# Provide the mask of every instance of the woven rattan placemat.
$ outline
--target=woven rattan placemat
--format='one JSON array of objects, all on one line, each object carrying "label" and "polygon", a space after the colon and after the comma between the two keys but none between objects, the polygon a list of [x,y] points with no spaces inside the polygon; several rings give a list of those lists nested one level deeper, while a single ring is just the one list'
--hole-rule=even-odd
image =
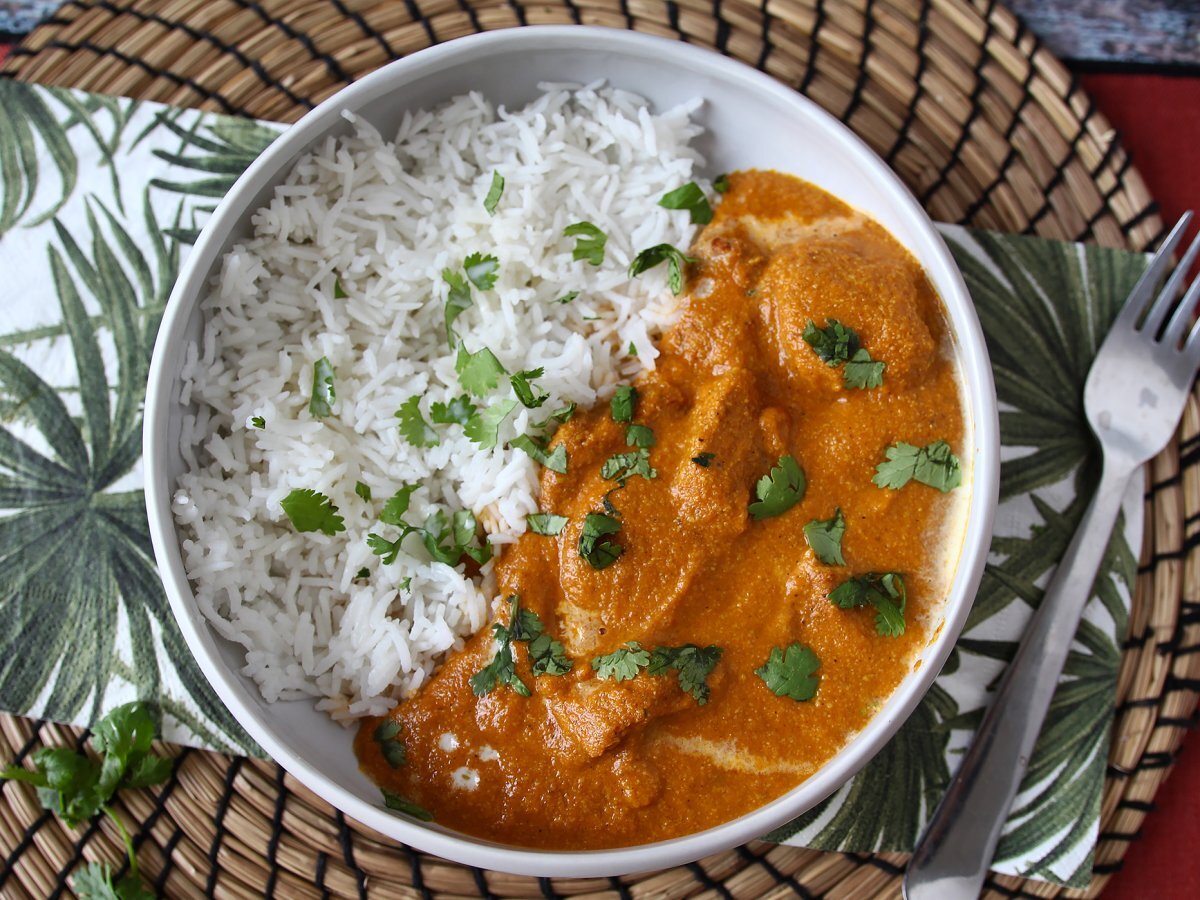
[{"label": "woven rattan placemat", "polygon": [[[581,23],[633,28],[706,45],[756,66],[803,92],[846,122],[900,173],[936,220],[1140,250],[1154,243],[1163,231],[1155,206],[1113,131],[1069,73],[1004,8],[984,0],[666,0],[550,0],[529,5],[505,0],[73,0],[11,52],[0,76],[290,122],[343,85],[396,57],[469,33],[526,24]],[[163,787],[120,794],[121,816],[133,824],[143,874],[166,896],[372,896],[851,897],[897,896],[904,857],[835,854],[757,843],[688,866],[624,879],[530,879],[473,869],[407,850],[344,818],[271,763],[168,747],[179,758],[173,777]],[[1200,401],[1191,398],[1179,437],[1151,466],[1143,560],[1121,670],[1096,869],[1088,897],[1099,893],[1146,814],[1196,708],[1200,682],[1200,557],[1193,553],[1200,524]],[[0,896],[37,898],[69,894],[68,875],[84,859],[123,863],[121,839],[106,819],[72,831],[40,808],[31,790],[11,782],[3,790],[0,812]],[[81,745],[84,735],[76,729],[0,715],[0,759],[21,759],[43,744]],[[1077,895],[1048,885],[1001,877],[987,883],[992,896]]]}]

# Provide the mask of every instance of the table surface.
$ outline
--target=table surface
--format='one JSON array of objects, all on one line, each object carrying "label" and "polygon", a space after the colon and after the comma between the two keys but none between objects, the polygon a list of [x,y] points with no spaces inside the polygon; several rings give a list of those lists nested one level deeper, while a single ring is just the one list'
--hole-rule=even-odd
[{"label": "table surface", "polygon": [[[1117,131],[1160,208],[1164,221],[1173,221],[1186,209],[1200,210],[1200,161],[1194,148],[1200,147],[1200,3],[1188,0],[1009,0],[1007,4],[1064,60]],[[1156,794],[1155,809],[1127,851],[1122,869],[1108,882],[1105,897],[1164,900],[1200,897],[1200,763],[1200,734],[1193,732],[1183,742],[1174,771]],[[0,5],[0,59],[39,18],[60,4],[45,0]]]}]

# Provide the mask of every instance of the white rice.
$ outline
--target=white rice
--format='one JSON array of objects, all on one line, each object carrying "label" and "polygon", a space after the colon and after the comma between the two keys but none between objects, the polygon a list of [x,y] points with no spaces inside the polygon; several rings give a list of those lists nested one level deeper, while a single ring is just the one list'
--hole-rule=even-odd
[{"label": "white rice", "polygon": [[[245,669],[267,700],[312,698],[339,720],[383,712],[423,683],[446,652],[486,623],[493,598],[492,562],[475,581],[457,568],[431,561],[417,536],[409,537],[395,562],[385,566],[365,542],[369,531],[396,538],[398,530],[377,520],[384,502],[405,483],[418,483],[406,520],[419,525],[433,509],[474,511],[496,547],[514,541],[525,529],[525,515],[537,509],[538,466],[504,443],[570,400],[587,407],[655,361],[654,341],[678,314],[661,266],[633,281],[625,273],[637,251],[664,242],[685,248],[693,235],[687,213],[658,207],[661,195],[693,179],[701,160],[688,144],[701,130],[689,120],[699,101],[655,116],[638,96],[602,87],[541,86],[546,93],[518,112],[496,109],[477,92],[405,118],[393,143],[347,113],[355,135],[327,141],[299,161],[268,205],[253,215],[254,237],[230,251],[203,305],[207,323],[201,343],[186,350],[182,399],[196,410],[183,425],[182,448],[190,470],[179,481],[174,510],[185,534],[183,557],[200,607],[220,634],[246,647]],[[396,410],[414,394],[427,421],[431,403],[462,395],[444,325],[444,267],[458,271],[472,252],[495,255],[501,264],[494,290],[472,289],[474,303],[454,324],[469,351],[488,346],[509,372],[545,367],[537,386],[551,397],[541,410],[518,409],[503,423],[497,448],[483,451],[456,425],[436,425],[441,443],[432,449],[415,449],[399,434]],[[297,487],[320,491],[331,499],[347,526],[340,534],[297,533],[279,502]],[[607,235],[606,259],[600,268],[571,258],[575,239],[562,236],[567,225],[590,221]],[[309,414],[314,366],[324,356],[334,365],[337,399],[330,417]],[[494,217],[482,205],[494,171],[507,183]],[[479,407],[513,396],[506,378]],[[372,488],[371,504],[355,494],[358,480]],[[570,304],[554,302],[569,291],[580,291]],[[349,295],[335,298],[335,278]],[[371,578],[354,580],[364,566]]]}]

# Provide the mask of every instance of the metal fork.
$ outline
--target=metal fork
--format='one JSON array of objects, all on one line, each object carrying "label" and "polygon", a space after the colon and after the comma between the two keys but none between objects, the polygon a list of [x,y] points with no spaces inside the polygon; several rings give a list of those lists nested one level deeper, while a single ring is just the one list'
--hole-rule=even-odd
[{"label": "metal fork", "polygon": [[1180,419],[1191,384],[1200,366],[1200,324],[1192,328],[1192,312],[1200,295],[1200,277],[1193,281],[1181,302],[1175,301],[1200,248],[1198,236],[1161,290],[1146,309],[1192,217],[1190,211],[1181,218],[1133,289],[1089,371],[1084,394],[1088,422],[1100,444],[1104,464],[1099,486],[1025,633],[962,764],[917,845],[906,872],[903,889],[906,900],[949,900],[978,897],[1011,804],[1023,777],[1116,520],[1127,485],[1136,470],[1164,448]]}]

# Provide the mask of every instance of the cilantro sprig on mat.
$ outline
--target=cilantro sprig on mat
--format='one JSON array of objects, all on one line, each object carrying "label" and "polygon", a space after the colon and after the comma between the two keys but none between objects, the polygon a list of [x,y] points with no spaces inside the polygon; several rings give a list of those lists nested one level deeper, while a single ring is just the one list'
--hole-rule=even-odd
[{"label": "cilantro sprig on mat", "polygon": [[90,743],[100,758],[96,759],[65,747],[44,747],[31,754],[35,767],[32,771],[19,766],[9,765],[0,772],[0,778],[34,785],[42,807],[56,814],[69,826],[74,827],[103,813],[116,825],[126,847],[129,861],[129,873],[114,883],[112,869],[106,864],[92,862],[74,876],[72,887],[81,897],[141,900],[155,897],[142,883],[131,837],[122,820],[110,804],[118,790],[159,784],[171,776],[175,760],[151,753],[151,744],[155,735],[155,722],[148,707],[139,700],[114,708],[94,726]]}]

